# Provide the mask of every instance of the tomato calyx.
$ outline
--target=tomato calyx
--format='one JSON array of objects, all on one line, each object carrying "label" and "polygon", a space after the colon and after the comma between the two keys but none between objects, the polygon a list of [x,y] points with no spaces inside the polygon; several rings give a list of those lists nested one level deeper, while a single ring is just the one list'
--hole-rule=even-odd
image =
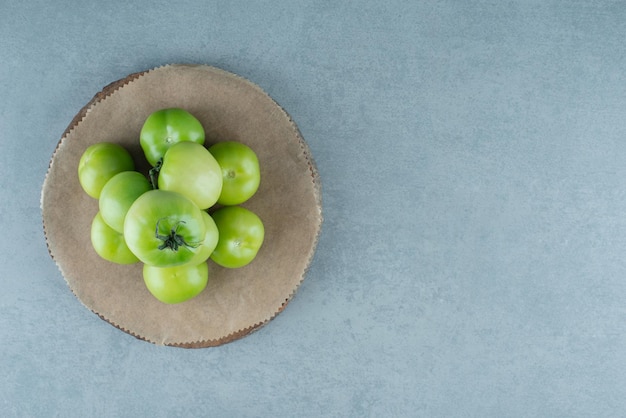
[{"label": "tomato calyx", "polygon": [[152,187],[154,190],[158,189],[158,179],[159,173],[163,164],[163,158],[161,158],[156,162],[155,166],[150,169],[148,173]]},{"label": "tomato calyx", "polygon": [[159,228],[160,222],[167,218],[162,218],[157,221],[155,233],[156,238],[163,242],[158,247],[159,250],[170,249],[177,252],[180,247],[193,248],[199,247],[199,243],[187,243],[183,236],[182,236],[177,233],[179,225],[186,223],[183,221],[178,221],[170,230],[168,235],[163,235],[159,233]]}]

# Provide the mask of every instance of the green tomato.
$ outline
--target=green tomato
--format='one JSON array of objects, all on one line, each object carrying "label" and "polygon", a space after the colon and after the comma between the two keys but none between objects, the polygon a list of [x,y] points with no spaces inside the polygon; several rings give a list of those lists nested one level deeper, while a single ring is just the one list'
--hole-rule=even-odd
[{"label": "green tomato", "polygon": [[93,198],[98,199],[102,189],[107,182],[115,175],[121,172],[135,170],[135,164],[130,154],[125,148],[118,144],[106,142],[101,142],[90,146],[86,149],[79,160],[78,171],[78,175],[79,181],[84,191]]},{"label": "green tomato", "polygon": [[174,144],[185,141],[189,141],[203,145],[205,138],[205,132],[201,123],[190,113],[184,109],[176,108],[168,108],[159,110],[149,115],[141,129],[140,134],[140,144],[148,162],[153,166],[163,157],[168,149]]},{"label": "green tomato", "polygon": [[143,263],[159,267],[169,267],[186,264],[191,261],[200,250],[206,237],[206,226],[200,209],[189,199],[178,193],[162,190],[152,190],[143,194],[135,200],[127,212],[124,223],[124,236],[129,248]]},{"label": "green tomato", "polygon": [[124,219],[128,210],[134,201],[144,193],[152,189],[150,183],[145,176],[136,171],[125,171],[115,175],[106,183],[101,192],[99,202],[99,209],[102,217],[107,224],[119,233],[123,233],[124,225]]},{"label": "green tomato", "polygon": [[190,262],[191,264],[203,262],[207,261],[214,250],[218,242],[219,234],[217,227],[212,217],[206,212],[202,210],[202,216],[204,220],[205,224],[206,230],[205,238],[201,245],[198,247],[198,251],[195,256]]},{"label": "green tomato", "polygon": [[250,263],[256,256],[264,240],[264,226],[261,220],[254,212],[239,206],[226,206],[215,211],[212,216],[218,229],[219,237],[217,245],[210,257],[216,264],[229,268],[235,268],[242,267]]},{"label": "green tomato", "polygon": [[223,182],[222,190],[217,202],[222,205],[238,205],[246,201],[255,194],[258,189],[260,182],[260,168],[258,158],[255,152],[249,147],[242,143],[231,141],[225,141],[214,144],[209,148],[209,152],[214,156],[222,170]]},{"label": "green tomato", "polygon": [[100,257],[108,261],[119,264],[132,264],[139,261],[137,257],[131,252],[126,243],[122,234],[116,231],[106,224],[99,211],[93,219],[91,227],[91,240],[93,248]]},{"label": "green tomato", "polygon": [[192,299],[203,291],[206,287],[208,280],[208,266],[206,262],[202,262],[198,264],[187,264],[182,266],[168,267],[157,267],[144,264],[143,269],[143,276],[145,285],[152,295],[160,301],[167,304],[174,304],[183,302]]},{"label": "green tomato", "polygon": [[216,203],[221,193],[223,180],[219,164],[207,149],[202,145],[191,142],[180,142],[170,147],[163,158],[158,175],[158,189],[177,192],[192,200],[200,209],[207,209]]}]

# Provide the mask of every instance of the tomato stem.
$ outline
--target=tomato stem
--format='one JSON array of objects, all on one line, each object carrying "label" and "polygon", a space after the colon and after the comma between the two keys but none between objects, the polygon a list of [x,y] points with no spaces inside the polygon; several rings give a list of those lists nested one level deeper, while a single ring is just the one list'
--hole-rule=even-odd
[{"label": "tomato stem", "polygon": [[161,221],[167,218],[162,218],[157,221],[155,235],[156,238],[162,241],[158,248],[159,250],[163,250],[168,248],[174,251],[178,251],[179,247],[195,248],[200,244],[193,244],[187,243],[183,237],[177,233],[179,227],[181,223],[184,224],[185,222],[181,220],[176,223],[171,229],[168,235],[159,234],[159,226]]},{"label": "tomato stem", "polygon": [[153,189],[158,189],[158,178],[163,162],[163,158],[162,158],[157,161],[157,162],[154,167],[150,169],[148,174],[149,174],[150,181]]}]

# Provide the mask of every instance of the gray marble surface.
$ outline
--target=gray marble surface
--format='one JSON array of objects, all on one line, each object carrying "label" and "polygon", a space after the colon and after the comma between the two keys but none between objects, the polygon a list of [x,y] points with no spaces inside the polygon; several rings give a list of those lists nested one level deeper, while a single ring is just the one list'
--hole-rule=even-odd
[{"label": "gray marble surface", "polygon": [[[4,417],[271,417],[614,417],[626,415],[626,3],[617,1],[253,1],[26,1],[0,4],[0,220],[2,227],[0,275],[0,409]],[[216,348],[193,350],[159,347],[133,338],[97,318],[74,297],[47,251],[41,223],[40,191],[53,149],[71,119],[103,86],[130,73],[176,62],[211,64],[241,75],[260,85],[292,115],[311,148],[322,178],[325,221],[317,252],[306,279],[293,301],[273,322],[247,338]]]}]

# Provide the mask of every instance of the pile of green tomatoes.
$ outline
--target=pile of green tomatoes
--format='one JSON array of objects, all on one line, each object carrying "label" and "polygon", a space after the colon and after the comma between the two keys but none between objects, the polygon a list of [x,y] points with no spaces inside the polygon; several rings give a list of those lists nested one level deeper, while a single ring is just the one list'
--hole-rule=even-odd
[{"label": "pile of green tomatoes", "polygon": [[208,261],[211,260],[222,267],[237,268],[245,266],[254,260],[263,243],[265,232],[263,222],[255,213],[241,206],[256,193],[260,184],[260,167],[257,155],[248,145],[233,141],[221,141],[206,148],[204,128],[198,119],[182,107],[157,110],[145,119],[138,141],[151,168],[147,176],[136,170],[135,162],[126,148],[117,143],[103,142],[90,145],[81,156],[78,167],[78,179],[84,191],[98,202],[99,210],[93,219],[91,227],[91,242],[96,253],[105,260],[119,264],[143,263],[143,277],[146,287],[155,298],[167,304],[175,304],[194,298],[205,289],[208,281]]}]

